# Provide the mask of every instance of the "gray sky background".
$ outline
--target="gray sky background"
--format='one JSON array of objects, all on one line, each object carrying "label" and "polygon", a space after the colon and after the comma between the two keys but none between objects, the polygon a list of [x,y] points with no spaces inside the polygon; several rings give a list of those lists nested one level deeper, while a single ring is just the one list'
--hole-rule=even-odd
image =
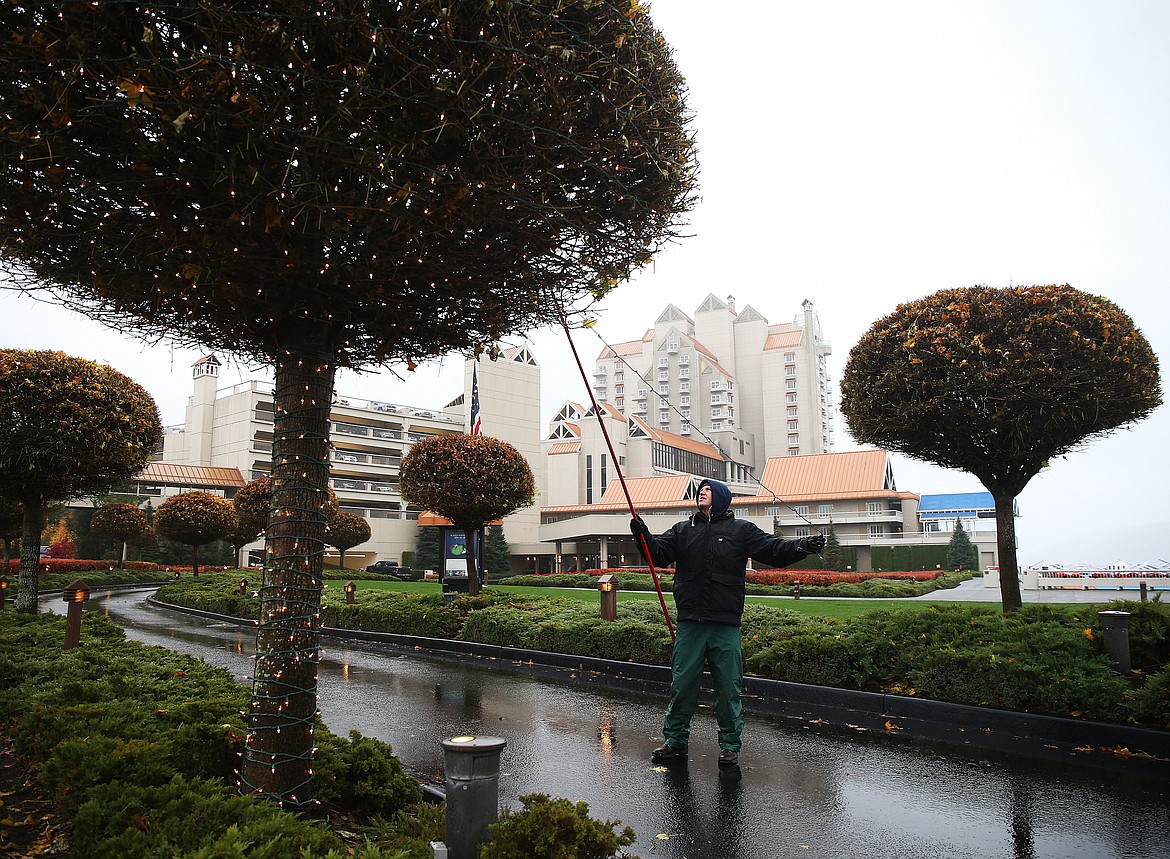
[{"label": "gray sky background", "polygon": [[[708,293],[754,307],[772,322],[792,321],[806,298],[814,303],[834,352],[830,364],[835,381],[856,339],[899,303],[954,286],[1062,283],[1108,297],[1130,313],[1165,366],[1170,347],[1170,53],[1170,5],[1160,0],[941,0],[914,2],[746,0],[730,5],[701,0],[657,0],[650,8],[689,83],[701,164],[701,204],[691,216],[687,234],[605,302],[596,330],[610,344],[639,337],[668,302],[691,314]],[[1019,498],[1020,557],[1024,563],[1139,563],[1170,559],[1170,517],[1165,499],[1170,473],[1165,447],[1170,421],[1165,406],[1146,421],[1056,461]],[[144,385],[158,401],[165,424],[182,423],[196,351],[143,344],[65,311],[0,291],[5,347],[57,349],[112,365]],[[422,367],[402,382],[391,372],[340,375],[339,393],[438,407],[461,390],[461,358]],[[588,397],[562,333],[534,332],[531,344],[543,371],[542,410],[546,421],[563,401]],[[975,478],[894,456],[898,488],[923,493],[981,490]],[[588,370],[602,343],[585,331],[573,335]],[[220,376],[224,386],[263,374],[231,363]],[[835,450],[857,448],[838,417]]]}]

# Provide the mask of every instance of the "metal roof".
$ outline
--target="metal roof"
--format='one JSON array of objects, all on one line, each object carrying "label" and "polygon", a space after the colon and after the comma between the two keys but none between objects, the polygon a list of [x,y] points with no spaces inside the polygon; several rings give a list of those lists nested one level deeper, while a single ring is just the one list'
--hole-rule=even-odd
[{"label": "metal roof", "polygon": [[972,493],[925,494],[921,496],[918,512],[919,520],[937,520],[971,516],[980,513],[994,512],[995,508],[994,498],[990,492],[970,492]]},{"label": "metal roof", "polygon": [[185,465],[161,462],[150,462],[133,480],[138,483],[176,487],[211,488],[219,489],[242,488],[246,483],[238,468],[209,466]]}]

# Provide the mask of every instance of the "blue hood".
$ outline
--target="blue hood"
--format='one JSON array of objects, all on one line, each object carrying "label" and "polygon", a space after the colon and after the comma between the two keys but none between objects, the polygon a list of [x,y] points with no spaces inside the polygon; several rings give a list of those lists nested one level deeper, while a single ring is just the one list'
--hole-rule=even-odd
[{"label": "blue hood", "polygon": [[710,515],[713,519],[727,512],[730,507],[732,495],[728,486],[723,482],[713,479],[705,479],[700,483],[698,488],[700,493],[704,486],[710,486],[712,493],[712,506]]}]

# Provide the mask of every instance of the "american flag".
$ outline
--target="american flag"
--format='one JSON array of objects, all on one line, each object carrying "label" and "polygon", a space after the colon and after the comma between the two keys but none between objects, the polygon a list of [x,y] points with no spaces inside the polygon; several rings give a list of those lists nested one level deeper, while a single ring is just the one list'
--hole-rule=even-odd
[{"label": "american flag", "polygon": [[473,374],[471,398],[470,431],[470,436],[478,436],[482,431],[477,370],[477,365],[473,363]]}]

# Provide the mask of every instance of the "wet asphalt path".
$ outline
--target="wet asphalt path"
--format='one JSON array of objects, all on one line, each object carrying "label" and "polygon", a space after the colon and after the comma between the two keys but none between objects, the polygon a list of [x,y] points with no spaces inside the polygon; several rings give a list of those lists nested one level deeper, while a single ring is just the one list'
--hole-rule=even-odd
[{"label": "wet asphalt path", "polygon": [[[441,739],[468,733],[506,738],[500,782],[501,803],[519,808],[517,796],[537,792],[588,802],[592,817],[622,821],[639,835],[632,851],[646,859],[781,859],[785,857],[898,857],[902,859],[1086,859],[1167,857],[1166,834],[1170,829],[1170,780],[1131,777],[1071,764],[1015,759],[1000,753],[913,742],[748,713],[740,769],[720,773],[714,716],[707,708],[696,716],[689,765],[667,769],[651,765],[648,752],[660,742],[662,696],[586,690],[548,681],[516,665],[458,664],[379,651],[377,646],[327,641],[320,670],[319,702],[324,722],[337,734],[354,729],[389,742],[407,769],[424,780],[442,783]],[[106,613],[135,639],[195,655],[224,668],[244,684],[250,671],[254,632],[234,625],[213,623],[147,606],[144,592],[98,594],[90,600],[90,609]]]}]

